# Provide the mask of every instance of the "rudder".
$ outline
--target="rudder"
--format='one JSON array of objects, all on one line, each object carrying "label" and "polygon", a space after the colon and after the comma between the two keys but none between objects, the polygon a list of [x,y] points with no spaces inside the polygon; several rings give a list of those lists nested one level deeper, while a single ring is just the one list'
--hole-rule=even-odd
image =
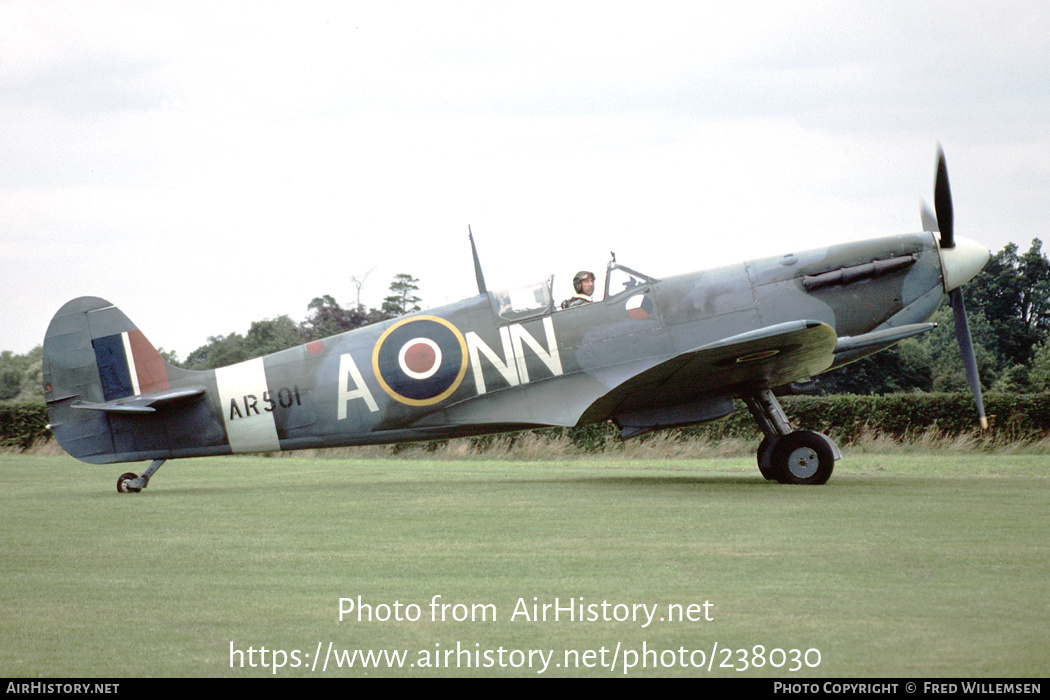
[{"label": "rudder", "polygon": [[111,462],[116,449],[109,418],[105,412],[75,408],[75,404],[100,404],[131,396],[167,389],[169,385],[168,366],[157,351],[124,313],[106,300],[94,297],[81,297],[65,304],[54,316],[46,333],[43,348],[43,378],[51,430],[62,447],[73,456],[88,462]]}]

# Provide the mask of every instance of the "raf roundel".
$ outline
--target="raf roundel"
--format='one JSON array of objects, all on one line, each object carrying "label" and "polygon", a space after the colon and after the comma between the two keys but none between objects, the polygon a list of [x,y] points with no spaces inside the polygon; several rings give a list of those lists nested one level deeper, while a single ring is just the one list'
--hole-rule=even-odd
[{"label": "raf roundel", "polygon": [[447,398],[459,387],[466,373],[468,358],[466,343],[461,333],[445,319],[431,316],[419,316],[405,319],[394,324],[381,335],[373,350],[373,368],[377,379],[384,391],[395,400],[408,405],[423,406],[435,404]]}]

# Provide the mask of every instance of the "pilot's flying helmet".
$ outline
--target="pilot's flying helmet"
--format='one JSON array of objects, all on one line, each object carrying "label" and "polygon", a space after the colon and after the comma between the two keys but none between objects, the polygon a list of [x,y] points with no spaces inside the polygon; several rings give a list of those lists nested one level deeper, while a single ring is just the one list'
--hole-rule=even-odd
[{"label": "pilot's flying helmet", "polygon": [[576,293],[582,293],[582,285],[583,281],[589,278],[593,281],[595,277],[593,273],[588,271],[580,271],[573,277],[573,286]]}]

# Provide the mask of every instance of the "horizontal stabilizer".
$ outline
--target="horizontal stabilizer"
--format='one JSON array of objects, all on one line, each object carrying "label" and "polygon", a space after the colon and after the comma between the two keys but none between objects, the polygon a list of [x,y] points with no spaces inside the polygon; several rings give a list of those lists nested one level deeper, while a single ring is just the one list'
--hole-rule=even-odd
[{"label": "horizontal stabilizer", "polygon": [[153,413],[159,408],[188,399],[204,395],[207,390],[203,387],[184,387],[175,389],[168,389],[100,403],[74,402],[70,407],[78,409],[100,411],[111,413],[132,414]]}]

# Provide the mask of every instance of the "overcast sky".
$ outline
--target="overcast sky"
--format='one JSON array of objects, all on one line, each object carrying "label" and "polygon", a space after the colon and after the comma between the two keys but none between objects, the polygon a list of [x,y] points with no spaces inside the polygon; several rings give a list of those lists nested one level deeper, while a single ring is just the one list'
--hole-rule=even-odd
[{"label": "overcast sky", "polygon": [[1050,239],[1050,4],[1044,0],[979,2],[476,2],[200,2],[0,0],[0,349],[23,353],[40,343],[53,312],[76,295],[101,296],[120,306],[156,345],[185,356],[212,336],[246,332],[252,321],[286,314],[301,322],[311,299],[327,293],[349,306],[357,293],[352,278],[368,275],[361,301],[377,307],[396,273],[417,276],[424,306],[435,306],[477,293],[466,228],[472,226],[490,288],[514,287],[554,275],[558,296],[568,296],[570,276],[583,267],[601,273],[609,256],[656,277],[845,240],[920,230],[919,198],[931,201],[937,143],[946,148],[959,233],[998,251],[1011,240],[1026,250],[1034,238]]}]

